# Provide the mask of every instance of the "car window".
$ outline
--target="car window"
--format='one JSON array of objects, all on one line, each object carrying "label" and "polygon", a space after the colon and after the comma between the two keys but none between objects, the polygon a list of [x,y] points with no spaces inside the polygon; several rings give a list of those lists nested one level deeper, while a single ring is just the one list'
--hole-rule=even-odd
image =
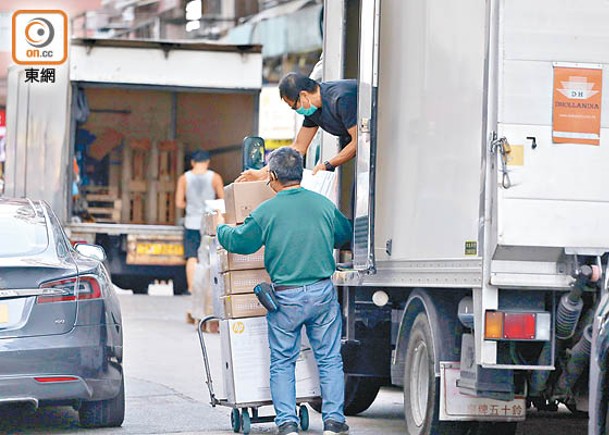
[{"label": "car window", "polygon": [[46,222],[40,209],[36,210],[31,204],[18,203],[0,206],[0,257],[24,256],[33,255],[45,251],[48,245],[48,238]]}]

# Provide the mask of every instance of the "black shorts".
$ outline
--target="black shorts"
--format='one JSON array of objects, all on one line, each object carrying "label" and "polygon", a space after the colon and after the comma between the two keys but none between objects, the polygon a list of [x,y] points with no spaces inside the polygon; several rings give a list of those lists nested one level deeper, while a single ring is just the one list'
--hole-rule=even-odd
[{"label": "black shorts", "polygon": [[184,256],[186,259],[191,258],[198,258],[198,249],[201,243],[201,235],[199,230],[188,229],[186,227],[184,230],[183,242],[184,248]]}]

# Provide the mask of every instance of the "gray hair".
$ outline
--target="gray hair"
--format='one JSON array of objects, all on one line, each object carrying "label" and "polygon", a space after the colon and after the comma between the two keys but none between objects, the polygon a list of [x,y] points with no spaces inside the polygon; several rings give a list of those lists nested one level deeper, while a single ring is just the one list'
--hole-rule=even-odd
[{"label": "gray hair", "polygon": [[284,186],[298,184],[301,182],[303,174],[303,160],[302,156],[298,151],[291,147],[282,147],[272,152],[269,157],[269,171],[273,172],[280,183]]},{"label": "gray hair", "polygon": [[282,77],[279,83],[280,98],[286,98],[292,101],[296,101],[300,92],[305,91],[312,93],[316,91],[319,86],[318,82],[302,74],[291,72]]}]

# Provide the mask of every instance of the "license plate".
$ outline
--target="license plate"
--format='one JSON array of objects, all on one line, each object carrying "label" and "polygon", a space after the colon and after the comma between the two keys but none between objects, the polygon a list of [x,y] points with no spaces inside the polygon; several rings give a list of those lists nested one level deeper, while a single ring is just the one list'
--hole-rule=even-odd
[{"label": "license plate", "polygon": [[9,322],[9,314],[8,305],[6,304],[0,304],[0,324],[7,323]]},{"label": "license plate", "polygon": [[171,256],[184,256],[183,246],[178,244],[160,243],[137,243],[136,250],[137,255],[148,255]]}]

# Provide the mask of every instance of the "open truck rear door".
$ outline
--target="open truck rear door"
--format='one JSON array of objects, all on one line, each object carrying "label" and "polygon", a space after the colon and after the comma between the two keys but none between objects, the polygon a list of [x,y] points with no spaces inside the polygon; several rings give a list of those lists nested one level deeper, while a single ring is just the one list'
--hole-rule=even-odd
[{"label": "open truck rear door", "polygon": [[361,6],[361,35],[358,91],[358,137],[356,171],[356,191],[355,196],[353,256],[355,269],[362,272],[375,273],[373,228],[374,210],[375,163],[376,155],[376,117],[378,78],[378,58],[380,14],[380,0],[363,0]]},{"label": "open truck rear door", "polygon": [[34,199],[43,199],[50,203],[59,217],[65,222],[67,215],[67,208],[59,206],[67,202],[68,182],[71,178],[65,176],[71,168],[69,150],[65,145],[69,122],[69,87],[68,68],[67,63],[55,67],[54,82],[36,83],[27,78],[27,68],[23,66],[10,66],[8,76],[7,115],[7,154],[5,195],[15,197],[26,197]]}]

